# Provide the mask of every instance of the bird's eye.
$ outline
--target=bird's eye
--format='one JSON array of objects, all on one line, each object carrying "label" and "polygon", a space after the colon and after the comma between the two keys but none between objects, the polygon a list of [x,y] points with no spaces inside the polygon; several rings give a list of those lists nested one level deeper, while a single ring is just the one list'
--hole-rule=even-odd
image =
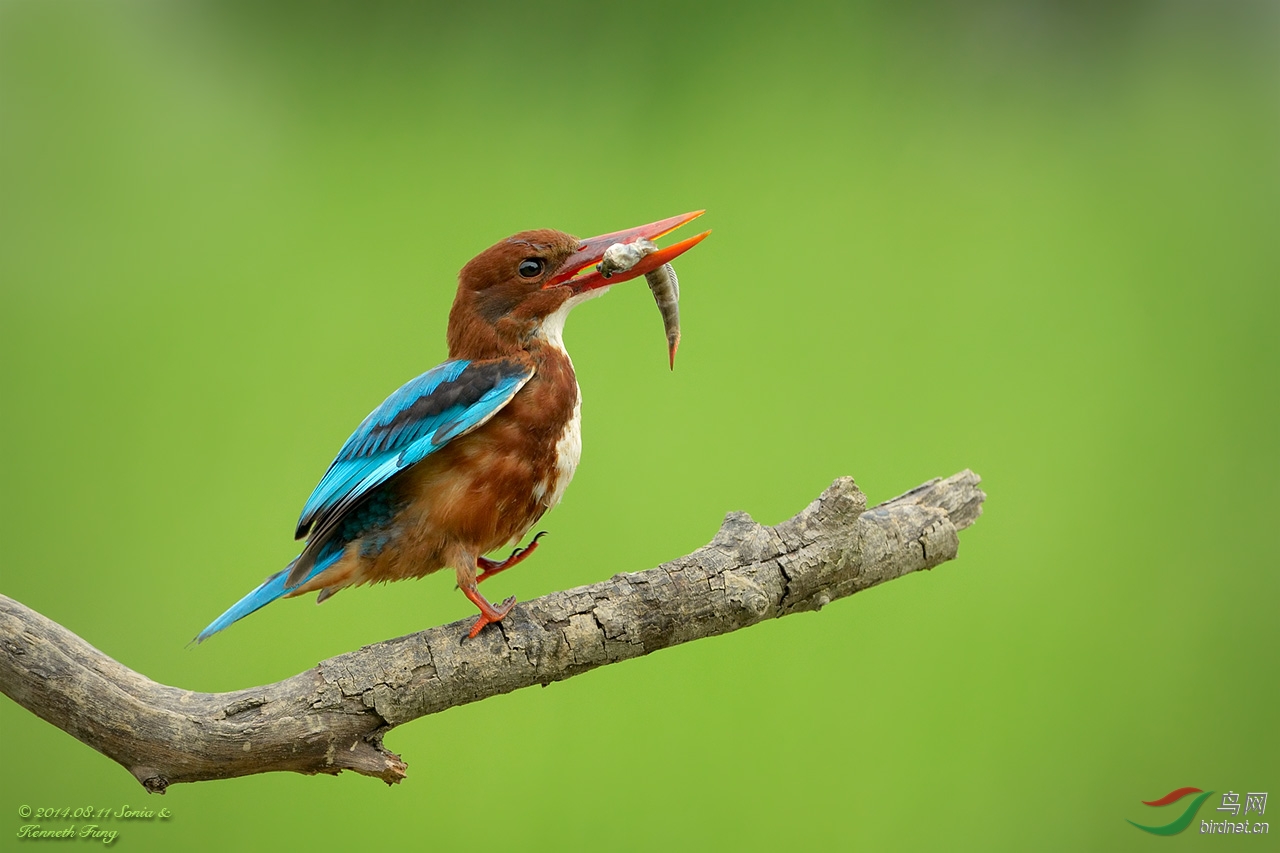
[{"label": "bird's eye", "polygon": [[534,278],[540,275],[543,271],[544,265],[542,259],[533,258],[529,258],[522,261],[519,266],[518,271],[521,276],[525,278]]}]

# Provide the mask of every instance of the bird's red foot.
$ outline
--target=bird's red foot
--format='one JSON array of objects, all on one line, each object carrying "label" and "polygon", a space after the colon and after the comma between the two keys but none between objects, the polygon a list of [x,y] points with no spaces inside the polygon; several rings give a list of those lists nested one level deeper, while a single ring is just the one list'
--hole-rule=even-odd
[{"label": "bird's red foot", "polygon": [[497,609],[485,599],[476,588],[463,588],[464,595],[476,605],[480,611],[480,617],[473,625],[468,634],[468,639],[474,639],[485,626],[491,624],[499,622],[506,617],[515,604],[516,600],[514,596],[507,598]]},{"label": "bird's red foot", "polygon": [[487,613],[483,608],[480,616],[471,628],[468,634],[468,639],[474,639],[485,626],[501,621],[508,614],[517,600],[513,596],[506,599],[500,607],[496,608],[490,607]]},{"label": "bird's red foot", "polygon": [[484,570],[477,578],[478,584],[498,573],[519,564],[534,552],[538,546],[539,539],[547,533],[541,530],[526,547],[517,547],[504,561],[495,561],[482,557],[477,559],[477,566]]}]

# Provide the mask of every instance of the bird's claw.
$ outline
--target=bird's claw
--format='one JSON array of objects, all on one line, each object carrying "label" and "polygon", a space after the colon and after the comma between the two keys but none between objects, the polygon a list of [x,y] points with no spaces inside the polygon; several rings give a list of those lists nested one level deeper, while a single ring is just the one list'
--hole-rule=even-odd
[{"label": "bird's claw", "polygon": [[546,534],[546,531],[539,531],[533,538],[527,546],[516,548],[504,561],[496,561],[481,557],[477,559],[477,566],[483,570],[476,580],[478,584],[502,571],[518,564],[531,555],[537,548],[539,539]]},{"label": "bird's claw", "polygon": [[487,611],[482,607],[480,616],[471,628],[468,634],[468,639],[474,639],[485,626],[499,622],[506,617],[516,603],[516,598],[512,596],[504,600],[502,604],[496,608],[490,605]]}]

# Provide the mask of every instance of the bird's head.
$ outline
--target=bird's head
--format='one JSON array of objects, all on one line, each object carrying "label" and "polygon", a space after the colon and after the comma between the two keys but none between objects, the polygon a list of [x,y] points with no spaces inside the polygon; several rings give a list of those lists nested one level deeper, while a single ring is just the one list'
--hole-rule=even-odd
[{"label": "bird's head", "polygon": [[703,210],[584,240],[550,229],[520,232],[480,253],[463,267],[449,322],[448,341],[450,358],[496,358],[523,348],[539,333],[558,342],[565,317],[572,306],[604,292],[608,287],[643,275],[674,259],[707,237],[707,231],[652,253],[631,269],[606,278],[594,268],[610,245],[644,239],[654,240],[702,214]]}]

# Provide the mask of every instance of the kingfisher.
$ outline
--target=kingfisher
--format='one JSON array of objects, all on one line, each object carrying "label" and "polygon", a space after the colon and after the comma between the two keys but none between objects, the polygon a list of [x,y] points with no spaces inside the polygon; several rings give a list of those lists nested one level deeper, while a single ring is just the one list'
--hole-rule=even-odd
[{"label": "kingfisher", "polygon": [[[511,596],[495,607],[478,591],[478,584],[526,559],[537,548],[539,533],[526,547],[516,547],[547,510],[559,503],[581,458],[580,391],[563,339],[563,328],[570,309],[618,284],[653,271],[692,248],[711,232],[704,232],[649,254],[631,269],[605,276],[597,267],[609,245],[659,238],[704,213],[698,211],[583,240],[550,228],[520,232],[483,251],[462,268],[447,327],[448,360],[404,384],[369,414],[350,435],[304,505],[294,537],[305,542],[299,555],[219,616],[194,639],[198,643],[275,600],[318,591],[317,604],[348,586],[426,576],[447,566],[454,569],[458,588],[481,612],[467,636],[473,639],[487,625],[500,622],[516,603]],[[505,548],[515,548],[501,561],[484,556]]]}]

